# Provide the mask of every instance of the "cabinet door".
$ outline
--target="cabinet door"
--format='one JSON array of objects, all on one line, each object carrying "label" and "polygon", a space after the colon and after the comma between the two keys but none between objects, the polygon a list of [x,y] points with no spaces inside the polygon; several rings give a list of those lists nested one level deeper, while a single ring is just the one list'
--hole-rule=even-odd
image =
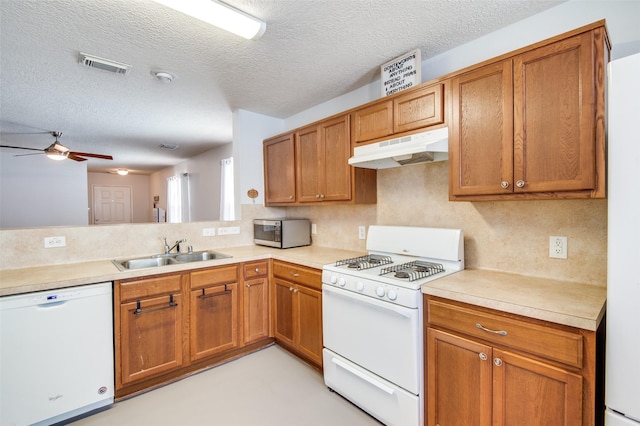
[{"label": "cabinet door", "polygon": [[353,120],[354,132],[353,130],[354,143],[357,144],[378,138],[384,137],[393,134],[393,103],[390,99],[385,101],[379,102],[364,108],[359,109],[353,113]]},{"label": "cabinet door", "polygon": [[297,300],[297,319],[298,323],[296,340],[299,350],[312,360],[318,365],[322,365],[322,350],[323,346],[322,331],[322,311],[321,292],[303,287],[298,285],[293,291]]},{"label": "cabinet door", "polygon": [[444,121],[444,107],[443,84],[438,84],[426,87],[398,96],[394,99],[394,133],[398,133],[443,123]]},{"label": "cabinet door", "polygon": [[190,321],[191,360],[195,361],[239,346],[238,329],[239,319],[238,310],[239,304],[237,283],[230,283],[191,290]]},{"label": "cabinet door", "polygon": [[595,188],[595,93],[592,32],[582,34],[514,57],[514,150],[515,192],[529,192],[590,190]]},{"label": "cabinet door", "polygon": [[349,115],[330,120],[326,121],[320,124],[320,137],[322,152],[322,163],[321,161],[323,188],[321,194],[322,201],[345,201],[351,199],[351,167],[348,163],[351,153]]},{"label": "cabinet door", "polygon": [[485,426],[491,424],[492,396],[492,348],[469,340],[430,328],[427,328],[427,405],[426,412],[428,426],[445,425],[454,425],[467,426],[480,425]]},{"label": "cabinet door", "polygon": [[295,203],[295,164],[294,135],[290,134],[267,140],[263,144],[264,166],[265,202],[266,205],[272,204]]},{"label": "cabinet door", "polygon": [[276,338],[292,347],[294,346],[295,333],[294,326],[294,300],[293,285],[288,282],[276,278],[273,282],[274,298],[274,333]]},{"label": "cabinet door", "polygon": [[512,193],[513,183],[513,103],[512,80],[512,60],[507,60],[452,78],[452,118],[450,124],[449,155],[449,186],[451,195],[478,195]]},{"label": "cabinet door", "polygon": [[244,342],[249,343],[269,336],[268,285],[268,278],[259,278],[245,281],[245,285],[243,298],[244,320]]},{"label": "cabinet door", "polygon": [[582,425],[582,377],[552,366],[518,355],[504,351],[494,349],[493,353],[494,361],[494,402],[493,407],[494,425]]},{"label": "cabinet door", "polygon": [[122,383],[126,384],[172,370],[183,365],[183,323],[182,318],[183,308],[181,294],[175,294],[138,300],[120,305],[120,324],[121,352],[120,356],[121,378]]},{"label": "cabinet door", "polygon": [[320,196],[323,189],[322,183],[324,178],[321,163],[321,152],[318,126],[314,125],[300,130],[296,133],[295,143],[296,149],[296,176],[297,198],[299,202],[312,202],[321,201]]}]

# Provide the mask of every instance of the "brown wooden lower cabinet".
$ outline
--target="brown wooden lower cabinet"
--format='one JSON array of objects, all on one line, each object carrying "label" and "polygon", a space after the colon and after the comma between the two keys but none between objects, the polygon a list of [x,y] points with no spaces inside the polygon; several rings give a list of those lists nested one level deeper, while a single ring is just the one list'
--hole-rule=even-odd
[{"label": "brown wooden lower cabinet", "polygon": [[602,345],[594,332],[534,320],[437,298],[425,296],[426,353],[425,360],[425,417],[427,425],[546,425],[587,425],[602,424],[603,415],[597,389],[602,386],[596,355],[601,349],[595,344]]},{"label": "brown wooden lower cabinet", "polygon": [[[114,288],[115,354],[116,378],[116,398],[120,398],[176,379],[208,367],[242,355],[273,343],[273,338],[269,335],[268,316],[268,293],[267,278],[249,280],[245,282],[239,271],[242,265],[235,264],[181,273],[162,274],[136,279],[116,281]],[[266,262],[262,262],[259,276],[267,274]],[[243,283],[249,285],[249,291],[241,291]]]},{"label": "brown wooden lower cabinet", "polygon": [[318,369],[322,369],[322,350],[323,346],[322,333],[321,271],[280,261],[273,261],[273,272],[272,291],[273,295],[272,304],[274,328],[274,336],[280,345],[300,356]]}]

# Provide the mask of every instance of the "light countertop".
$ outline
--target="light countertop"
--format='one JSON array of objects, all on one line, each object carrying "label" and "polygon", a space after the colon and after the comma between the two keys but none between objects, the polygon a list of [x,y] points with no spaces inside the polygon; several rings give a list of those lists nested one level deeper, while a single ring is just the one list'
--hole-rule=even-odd
[{"label": "light countertop", "polygon": [[529,317],[593,331],[597,329],[604,315],[606,303],[606,287],[534,277],[489,270],[465,270],[433,281],[421,286],[422,293]]},{"label": "light countertop", "polygon": [[287,249],[283,250],[260,246],[253,245],[249,246],[221,248],[214,250],[232,256],[231,258],[164,266],[160,267],[121,271],[109,260],[85,262],[18,269],[0,270],[0,296],[49,290],[81,285],[139,277],[148,275],[169,273],[242,262],[273,258],[319,269],[326,264],[332,263],[340,259],[363,255],[364,253],[314,246]]},{"label": "light countertop", "polygon": [[[488,270],[466,270],[432,281],[422,286],[422,293],[493,309],[589,330],[596,330],[604,315],[606,302],[606,288],[587,284],[575,283]],[[231,258],[132,270],[121,271],[109,260],[96,261],[8,270],[0,270],[0,296],[49,290],[74,286],[161,274],[271,258],[319,269],[340,259],[359,256],[365,253],[313,246],[281,250],[262,246],[251,245],[247,246],[222,248],[215,250],[232,256]]]}]

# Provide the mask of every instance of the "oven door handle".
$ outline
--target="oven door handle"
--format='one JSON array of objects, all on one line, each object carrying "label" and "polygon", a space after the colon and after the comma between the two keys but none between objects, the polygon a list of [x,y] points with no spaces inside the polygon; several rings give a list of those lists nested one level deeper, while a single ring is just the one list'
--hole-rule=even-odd
[{"label": "oven door handle", "polygon": [[[366,296],[361,296],[357,294],[352,294],[345,290],[335,290],[331,287],[324,285],[322,290],[328,294],[330,294],[357,303],[364,305],[371,306],[393,312],[406,318],[411,318],[413,309],[395,305],[389,302],[382,301]],[[366,300],[360,299],[362,298],[366,298]]]},{"label": "oven door handle", "polygon": [[393,389],[378,381],[353,368],[341,360],[334,357],[332,357],[331,361],[338,366],[381,390],[390,395],[392,395],[396,392]]}]

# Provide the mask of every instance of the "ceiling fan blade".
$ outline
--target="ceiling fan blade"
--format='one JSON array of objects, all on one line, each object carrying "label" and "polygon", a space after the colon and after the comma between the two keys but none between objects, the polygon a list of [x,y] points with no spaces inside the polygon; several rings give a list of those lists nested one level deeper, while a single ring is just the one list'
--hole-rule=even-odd
[{"label": "ceiling fan blade", "polygon": [[96,158],[100,159],[113,160],[113,157],[109,155],[94,154],[92,153],[86,153],[71,151],[68,156],[74,155],[72,156],[78,156]]},{"label": "ceiling fan blade", "polygon": [[13,155],[13,157],[30,156],[44,154],[44,152],[39,152],[41,153],[35,153],[23,154],[19,154]]},{"label": "ceiling fan blade", "polygon": [[80,162],[85,161],[87,161],[87,158],[77,157],[79,156],[74,155],[74,153],[70,153],[67,157],[69,159]]},{"label": "ceiling fan blade", "polygon": [[13,146],[5,145],[0,145],[0,148],[8,148],[19,149],[30,150],[39,151],[43,151],[43,149],[30,148],[24,147]]}]

